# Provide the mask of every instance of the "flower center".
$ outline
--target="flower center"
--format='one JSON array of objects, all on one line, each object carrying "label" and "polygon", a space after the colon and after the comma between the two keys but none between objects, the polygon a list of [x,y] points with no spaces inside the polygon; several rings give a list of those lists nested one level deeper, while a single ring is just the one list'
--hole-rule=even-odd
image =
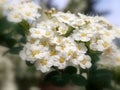
[{"label": "flower center", "polygon": [[41,60],[40,64],[43,66],[47,64],[47,60],[43,60],[45,59]]},{"label": "flower center", "polygon": [[60,63],[64,63],[65,62],[65,58],[64,57],[60,57],[59,61]]},{"label": "flower center", "polygon": [[32,56],[34,56],[40,53],[40,51],[39,50],[35,50],[33,51],[32,52]]}]

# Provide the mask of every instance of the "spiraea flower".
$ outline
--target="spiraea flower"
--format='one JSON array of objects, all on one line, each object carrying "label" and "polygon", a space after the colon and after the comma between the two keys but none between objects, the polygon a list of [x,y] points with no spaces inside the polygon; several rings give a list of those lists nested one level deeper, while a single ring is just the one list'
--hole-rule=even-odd
[{"label": "spiraea flower", "polygon": [[[97,52],[98,51],[102,52],[101,57],[101,58],[104,57],[105,58],[106,53],[110,54],[108,50],[112,47],[113,41],[114,38],[120,36],[114,31],[115,27],[110,24],[105,20],[102,18],[97,16],[93,17],[84,15],[79,13],[78,15],[73,14],[69,12],[68,13],[58,12],[54,12],[53,14],[51,10],[51,14],[49,11],[47,14],[48,18],[40,22],[36,21],[36,25],[33,26],[29,29],[28,40],[23,49],[20,53],[20,57],[24,60],[28,61],[34,64],[39,71],[46,72],[51,71],[53,67],[55,67],[59,69],[63,69],[68,66],[73,66],[78,67],[78,66],[83,69],[87,69],[91,67],[92,65],[91,60],[92,62],[92,58],[89,51]],[[19,17],[26,19],[33,19],[38,15],[36,10],[38,7],[34,5],[35,4],[29,2],[29,3],[22,4],[26,6],[26,10],[22,11],[21,16]],[[120,57],[119,57],[115,59],[117,60],[115,61],[120,61]],[[22,10],[23,8],[19,9]],[[15,16],[18,17],[20,16]]]},{"label": "spiraea flower", "polygon": [[34,2],[30,0],[10,0],[12,1],[7,0],[3,7],[4,15],[7,17],[8,21],[17,23],[23,21],[21,20],[31,21],[35,20],[40,16],[40,12],[39,14],[38,11],[40,8],[41,7]]}]

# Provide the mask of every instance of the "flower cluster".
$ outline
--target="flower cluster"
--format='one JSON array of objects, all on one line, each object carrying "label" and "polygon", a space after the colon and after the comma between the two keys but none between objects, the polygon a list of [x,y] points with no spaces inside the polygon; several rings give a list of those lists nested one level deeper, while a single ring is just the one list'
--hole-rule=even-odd
[{"label": "flower cluster", "polygon": [[95,51],[99,51],[103,53],[105,53],[108,49],[112,47],[113,41],[117,35],[119,37],[118,32],[117,34],[115,30],[116,28],[107,22],[104,18],[96,16],[94,17],[88,16],[78,13],[78,15],[73,14],[69,12],[67,13],[60,12],[56,12],[54,13],[50,14],[48,19],[41,22],[36,22],[36,26],[30,28],[29,30],[28,41],[25,45],[23,49],[20,53],[20,57],[24,60],[34,63],[37,69],[42,71],[43,72],[47,72],[53,69],[52,68],[52,67],[56,67],[59,69],[63,69],[68,66],[70,66],[79,67],[83,69],[90,68],[92,64],[91,62],[91,58],[88,52],[88,50]]},{"label": "flower cluster", "polygon": [[[34,2],[30,0],[3,0],[5,4],[3,5],[3,9],[5,16],[7,16],[8,21],[17,23],[22,21],[23,20],[32,21],[39,17],[40,15],[38,12],[39,8],[40,9],[39,5],[38,5]],[[1,3],[3,3],[2,1]]]},{"label": "flower cluster", "polygon": [[108,68],[119,67],[120,65],[120,48],[113,44],[109,47],[109,48],[104,51],[100,57],[100,61],[98,63],[97,61],[98,66],[103,66],[101,67]]}]

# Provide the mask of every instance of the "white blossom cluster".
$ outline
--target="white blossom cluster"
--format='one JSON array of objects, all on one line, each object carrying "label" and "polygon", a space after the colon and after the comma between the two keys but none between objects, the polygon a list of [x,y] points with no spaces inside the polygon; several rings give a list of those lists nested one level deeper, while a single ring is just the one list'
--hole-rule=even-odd
[{"label": "white blossom cluster", "polygon": [[[85,69],[90,68],[92,64],[91,62],[91,58],[88,54],[87,51],[90,50],[95,51],[99,51],[104,53],[107,52],[108,49],[112,47],[113,42],[112,41],[115,37],[119,37],[120,33],[118,35],[115,30],[116,28],[107,22],[104,18],[96,16],[94,17],[84,15],[79,13],[80,14],[76,15],[71,13],[56,12],[56,13],[51,14],[51,17],[41,22],[37,22],[36,26],[30,28],[28,37],[28,41],[25,45],[23,49],[20,53],[20,57],[24,60],[28,61],[35,64],[37,70],[41,70],[43,72],[47,72],[51,70],[53,66],[58,68],[59,69],[63,69],[68,66],[73,66],[78,67],[78,66],[83,69]],[[89,43],[87,46],[86,43]]]},{"label": "white blossom cluster", "polygon": [[100,65],[100,69],[102,65],[103,68],[110,68],[108,69],[116,68],[120,66],[120,48],[113,44],[114,45],[110,45],[112,46],[110,47],[104,51],[100,57],[100,61],[96,63],[98,64],[99,67]]},{"label": "white blossom cluster", "polygon": [[23,21],[21,20],[31,21],[36,20],[40,15],[40,13],[38,13],[39,8],[40,9],[39,5],[38,5],[34,2],[30,0],[0,0],[0,3],[4,6],[2,6],[4,13],[5,16],[7,17],[8,21],[17,23]]}]

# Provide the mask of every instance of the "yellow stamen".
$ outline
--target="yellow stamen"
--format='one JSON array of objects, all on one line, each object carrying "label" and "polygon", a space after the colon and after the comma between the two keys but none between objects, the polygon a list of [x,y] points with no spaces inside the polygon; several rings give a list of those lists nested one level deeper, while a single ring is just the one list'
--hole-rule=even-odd
[{"label": "yellow stamen", "polygon": [[57,39],[56,43],[57,41],[57,43],[61,43],[62,40],[61,39]]},{"label": "yellow stamen", "polygon": [[84,65],[88,62],[86,61],[88,60],[84,59],[80,62]]},{"label": "yellow stamen", "polygon": [[43,60],[45,59],[41,60],[40,64],[43,66],[47,64],[47,60]]},{"label": "yellow stamen", "polygon": [[34,56],[40,53],[40,50],[36,50],[32,51],[32,56]]},{"label": "yellow stamen", "polygon": [[81,46],[77,46],[78,50],[81,50]]},{"label": "yellow stamen", "polygon": [[64,16],[60,16],[65,20],[69,20],[69,18]]},{"label": "yellow stamen", "polygon": [[40,31],[35,31],[35,34],[40,34]]},{"label": "yellow stamen", "polygon": [[68,55],[70,56],[74,53],[71,51],[72,50],[68,51]]},{"label": "yellow stamen", "polygon": [[46,46],[47,44],[47,42],[46,41],[42,41],[41,43],[40,41],[40,45]]},{"label": "yellow stamen", "polygon": [[50,56],[52,56],[56,55],[56,51],[50,51]]},{"label": "yellow stamen", "polygon": [[36,43],[35,42],[35,40],[34,39],[30,39],[29,43],[30,42],[32,44]]},{"label": "yellow stamen", "polygon": [[75,59],[78,57],[77,53],[74,52],[72,55],[72,58]]},{"label": "yellow stamen", "polygon": [[62,30],[64,29],[61,30],[62,34],[65,34],[66,32],[66,30]]},{"label": "yellow stamen", "polygon": [[109,32],[105,32],[106,37],[107,36],[110,36],[110,33]]},{"label": "yellow stamen", "polygon": [[60,63],[64,63],[65,62],[65,58],[64,57],[60,57],[59,61]]},{"label": "yellow stamen", "polygon": [[105,42],[102,44],[104,48],[108,47],[109,45],[109,43],[107,42]]},{"label": "yellow stamen", "polygon": [[82,37],[86,37],[88,35],[86,33],[82,33],[81,35]]},{"label": "yellow stamen", "polygon": [[65,48],[65,46],[61,46],[61,49],[64,50]]},{"label": "yellow stamen", "polygon": [[46,36],[50,36],[51,34],[51,32],[46,32],[45,34]]},{"label": "yellow stamen", "polygon": [[30,16],[32,14],[30,12],[26,12],[26,16]]},{"label": "yellow stamen", "polygon": [[19,18],[19,15],[14,15],[14,18]]}]

